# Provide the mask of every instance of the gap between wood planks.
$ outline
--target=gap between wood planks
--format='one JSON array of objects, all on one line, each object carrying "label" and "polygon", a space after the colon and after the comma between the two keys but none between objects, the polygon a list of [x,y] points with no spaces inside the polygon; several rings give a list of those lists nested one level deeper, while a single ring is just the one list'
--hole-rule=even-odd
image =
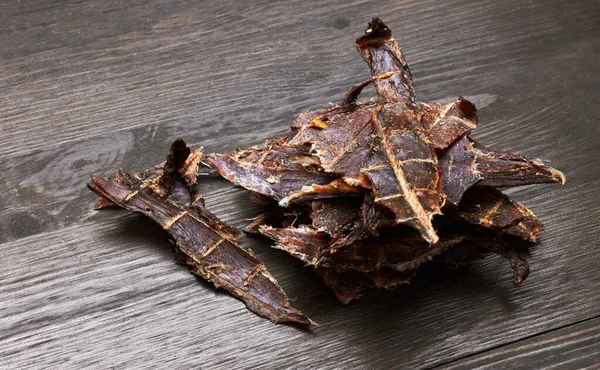
[{"label": "gap between wood planks", "polygon": [[465,356],[435,365],[424,369],[428,370],[443,368],[446,368],[450,365],[455,364],[460,365],[460,363],[467,359],[475,359],[487,353],[490,353],[496,350],[518,343],[522,342],[541,336],[555,332],[600,318],[600,315],[596,315],[585,319],[551,329],[540,332],[529,336],[523,337],[517,340],[511,341],[479,351],[469,354]]}]

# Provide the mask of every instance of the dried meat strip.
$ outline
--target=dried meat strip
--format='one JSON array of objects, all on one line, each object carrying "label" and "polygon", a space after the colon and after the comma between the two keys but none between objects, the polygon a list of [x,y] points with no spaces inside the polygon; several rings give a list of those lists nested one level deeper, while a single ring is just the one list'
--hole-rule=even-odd
[{"label": "dried meat strip", "polygon": [[456,219],[477,226],[485,227],[498,233],[512,235],[531,242],[535,242],[539,233],[543,232],[543,226],[532,212],[524,206],[511,200],[504,194],[495,188],[489,187],[472,187],[465,195],[456,215]]},{"label": "dried meat strip", "polygon": [[[414,230],[404,227],[399,227],[389,231],[388,235],[357,241],[351,245],[334,255],[327,256],[319,266],[335,270],[339,272],[349,270],[365,272],[376,271],[384,267],[388,267],[398,271],[414,270],[421,264],[431,260],[435,256],[465,241],[466,237],[461,235],[441,234],[441,240],[434,245],[430,245],[419,236]],[[308,265],[315,265],[319,251],[330,243],[331,238],[328,234],[306,226],[297,227],[277,228],[264,225],[259,228],[259,232],[275,241],[274,248],[283,250],[300,259]]]},{"label": "dried meat strip", "polygon": [[204,207],[202,197],[192,188],[195,182],[200,152],[191,153],[182,140],[178,140],[173,143],[166,162],[162,165],[140,174],[131,174],[119,171],[114,179],[94,177],[89,187],[103,199],[107,199],[123,208],[144,214],[159,224],[169,233],[175,244],[187,257],[187,262],[191,267],[193,272],[241,299],[251,311],[276,323],[289,323],[308,324],[313,323],[308,317],[290,305],[286,295],[262,263],[254,254],[239,247],[237,230],[221,221]]},{"label": "dried meat strip", "polygon": [[476,167],[476,161],[477,157],[473,150],[473,144],[464,136],[452,144],[439,158],[439,165],[442,172],[442,187],[449,201],[455,205],[459,203],[462,198],[464,193],[475,184],[481,181],[483,178]]},{"label": "dried meat strip", "polygon": [[272,140],[263,145],[252,147],[248,149],[222,155],[214,154],[208,158],[209,163],[224,177],[234,183],[252,191],[271,197],[279,201],[294,191],[301,190],[304,186],[317,185],[326,185],[335,180],[336,176],[314,168],[316,162],[314,158],[308,154],[308,147],[300,145],[294,146],[283,146],[279,140]]},{"label": "dried meat strip", "polygon": [[473,150],[476,156],[476,170],[481,173],[483,180],[480,185],[499,187],[524,185],[542,183],[565,183],[566,179],[563,173],[545,164],[540,159],[529,158],[516,154],[496,150],[473,141]]}]

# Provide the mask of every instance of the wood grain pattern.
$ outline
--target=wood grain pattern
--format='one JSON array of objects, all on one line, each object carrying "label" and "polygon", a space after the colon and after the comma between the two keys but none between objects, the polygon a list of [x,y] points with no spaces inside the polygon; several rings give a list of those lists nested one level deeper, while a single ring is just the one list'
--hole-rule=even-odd
[{"label": "wood grain pattern", "polygon": [[527,339],[511,344],[444,366],[438,368],[443,369],[470,369],[475,368],[479,369],[518,368],[526,367],[531,368],[563,368],[580,369],[597,367],[600,363],[600,318],[596,318]]},{"label": "wood grain pattern", "polygon": [[[139,367],[275,368],[317,366],[321,368],[422,368],[445,364],[496,364],[487,357],[508,343],[503,360],[548,365],[586,362],[596,334],[585,331],[567,352],[521,348],[532,343],[561,343],[566,329],[595,323],[600,315],[599,228],[599,118],[597,61],[600,57],[600,13],[597,1],[414,1],[200,1],[30,1],[0,1],[0,221],[0,358],[8,368]],[[472,96],[479,109],[480,123],[474,138],[497,148],[548,159],[568,176],[567,186],[540,185],[509,190],[510,195],[532,209],[548,229],[531,257],[532,274],[520,289],[510,286],[511,270],[501,259],[491,259],[457,270],[434,267],[423,269],[411,284],[390,292],[376,292],[347,307],[340,305],[315,274],[280,251],[269,250],[267,240],[244,235],[240,243],[256,252],[298,307],[321,325],[310,332],[272,324],[245,310],[242,303],[192,277],[185,267],[174,264],[165,235],[141,218],[116,211],[97,213],[92,208],[94,197],[84,186],[92,174],[111,175],[119,167],[137,171],[160,162],[171,141],[180,136],[210,152],[252,145],[286,131],[298,113],[340,101],[348,87],[368,77],[368,70],[352,46],[369,19],[377,14],[393,29],[411,67],[420,101]],[[209,210],[238,227],[260,211],[245,192],[214,176],[200,177]]]}]

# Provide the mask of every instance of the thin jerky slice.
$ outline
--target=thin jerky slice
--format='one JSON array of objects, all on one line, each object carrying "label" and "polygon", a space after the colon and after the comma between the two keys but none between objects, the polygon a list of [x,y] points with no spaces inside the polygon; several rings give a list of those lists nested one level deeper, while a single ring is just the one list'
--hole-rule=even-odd
[{"label": "thin jerky slice", "polygon": [[339,197],[342,196],[357,196],[363,193],[363,189],[350,185],[343,179],[337,179],[325,185],[313,184],[309,186],[303,186],[300,190],[296,190],[289,193],[289,195],[279,201],[279,205],[286,207],[290,204],[297,203],[306,202],[314,200]]},{"label": "thin jerky slice", "polygon": [[[431,223],[433,215],[438,214],[445,200],[433,147],[416,111],[410,72],[398,46],[391,36],[389,29],[378,19],[374,19],[369,25],[364,36],[357,40],[357,48],[370,66],[380,101],[379,106],[353,105],[343,106],[304,115],[298,119],[304,123],[295,123],[299,130],[287,141],[292,144],[311,144],[313,153],[319,157],[322,167],[327,171],[340,173],[349,184],[364,184],[364,176],[368,177],[376,203],[386,207],[396,214],[396,224],[406,224],[416,228],[428,242],[435,243],[438,238]],[[316,118],[327,123],[327,129],[313,127],[310,123]],[[384,74],[387,78],[375,78]]]},{"label": "thin jerky slice", "polygon": [[[388,208],[396,214],[396,222],[409,224],[421,231],[425,239],[435,243],[437,237],[431,223],[432,216],[440,212],[440,208],[444,201],[444,197],[435,154],[425,135],[419,133],[420,124],[414,112],[403,108],[392,106],[371,111],[356,111],[349,113],[339,108],[340,113],[332,109],[320,112],[320,119],[327,122],[327,129],[317,129],[307,124],[296,124],[301,128],[290,138],[289,143],[295,145],[310,144],[312,153],[319,158],[321,166],[325,171],[339,173],[347,184],[364,187],[372,186],[375,202]],[[307,117],[300,116],[299,120],[308,121]]]},{"label": "thin jerky slice", "polygon": [[202,198],[191,186],[195,180],[194,172],[197,171],[198,154],[190,156],[190,151],[182,140],[178,140],[173,143],[165,164],[141,174],[130,174],[120,171],[114,180],[98,177],[94,177],[89,186],[92,191],[123,208],[144,214],[159,224],[169,233],[175,244],[187,257],[187,262],[191,267],[193,272],[241,299],[251,311],[276,323],[312,324],[308,317],[290,305],[287,297],[275,280],[267,271],[264,265],[254,254],[239,247],[237,230],[221,221],[204,207]]},{"label": "thin jerky slice", "polygon": [[449,201],[455,205],[459,203],[465,191],[475,184],[482,180],[482,177],[476,168],[476,156],[473,150],[472,143],[464,136],[452,144],[444,153],[439,156],[439,165],[442,172],[442,187]]},{"label": "thin jerky slice", "polygon": [[224,177],[234,183],[252,191],[271,197],[278,201],[284,198],[293,191],[301,190],[304,186],[319,185],[326,185],[335,180],[336,176],[325,173],[315,168],[315,159],[308,152],[309,147],[300,145],[296,146],[283,146],[279,140],[273,140],[263,145],[255,146],[248,149],[222,155],[211,155],[208,159],[209,163]]},{"label": "thin jerky slice", "polygon": [[[361,171],[369,162],[372,155],[372,146],[375,139],[372,118],[378,106],[374,103],[366,103],[349,107],[343,106],[334,107],[301,114],[294,123],[292,132],[287,140],[288,145],[311,145],[310,154],[319,159],[319,165],[325,172],[336,173],[343,177],[348,184],[358,186],[368,187],[369,183],[363,175]],[[310,123],[317,119],[328,124],[326,129],[317,128]]]},{"label": "thin jerky slice", "polygon": [[339,301],[344,304],[350,303],[351,301],[360,297],[360,293],[366,290],[377,287],[390,289],[400,284],[407,283],[415,274],[417,270],[406,271],[402,272],[387,268],[371,272],[348,271],[340,272],[322,267],[317,269],[318,274],[322,277],[324,282],[334,293]]},{"label": "thin jerky slice", "polygon": [[[369,66],[371,70],[371,75],[375,78],[374,82],[377,93],[383,102],[398,103],[414,106],[415,102],[414,89],[411,72],[406,62],[399,46],[392,36],[391,30],[378,18],[374,18],[368,25],[363,36],[356,41],[358,51]],[[382,75],[392,75],[387,78],[376,78]]]},{"label": "thin jerky slice", "polygon": [[[374,237],[356,242],[336,254],[326,257],[319,266],[335,270],[339,272],[349,270],[365,272],[377,271],[384,267],[388,267],[400,271],[414,270],[421,264],[431,260],[435,256],[464,241],[465,237],[460,235],[442,234],[442,238],[436,245],[430,245],[419,236],[414,230],[407,228],[396,228],[390,235],[379,237]],[[329,235],[306,226],[299,227],[277,228],[264,225],[259,227],[259,232],[275,241],[274,248],[283,250],[300,259],[308,265],[314,265],[320,250],[327,246],[331,239]]]},{"label": "thin jerky slice", "polygon": [[[428,134],[428,138],[436,149],[445,149],[463,135],[467,134],[477,126],[477,111],[473,103],[459,96],[459,99],[453,102],[441,103],[431,103],[417,102],[415,111],[419,113],[420,123],[424,127]],[[379,79],[386,79],[396,75],[394,72],[388,72],[371,78],[358,85],[351,88],[344,98],[344,104],[350,106],[344,109],[350,110],[355,107],[361,107],[363,103],[355,103],[363,88]]]},{"label": "thin jerky slice", "polygon": [[349,225],[348,232],[344,234],[340,233],[333,235],[332,242],[324,248],[320,249],[315,258],[315,265],[320,266],[330,256],[350,245],[364,239],[379,235],[377,230],[381,227],[395,225],[394,214],[375,203],[375,198],[370,194],[365,194],[362,204],[360,208],[352,220],[346,221],[345,225]]},{"label": "thin jerky slice", "polygon": [[511,200],[504,194],[495,188],[487,187],[473,187],[466,193],[458,208],[457,219],[473,225],[485,227],[499,233],[513,235],[528,241],[533,242],[537,241],[537,235],[543,231],[543,227],[535,215],[528,209],[524,206]]},{"label": "thin jerky slice", "polygon": [[406,224],[418,230],[424,239],[431,243],[437,242],[438,237],[432,224],[432,219],[435,214],[439,214],[445,200],[435,154],[425,135],[420,135],[419,124],[414,119],[414,113],[398,106],[383,107],[378,115],[374,117],[376,135],[382,139],[375,147],[375,152],[369,164],[363,171],[372,183],[375,203],[384,206],[395,213],[395,224]]},{"label": "thin jerky slice", "polygon": [[259,233],[272,239],[276,243],[273,248],[283,250],[295,257],[300,259],[308,265],[313,265],[315,256],[320,248],[325,247],[331,240],[330,236],[323,232],[318,231],[309,227],[303,226],[299,227],[275,228],[265,225],[261,225],[258,229]]},{"label": "thin jerky slice", "polygon": [[484,178],[480,185],[499,187],[524,185],[542,183],[565,183],[566,179],[563,173],[553,168],[546,165],[539,159],[529,158],[516,154],[499,151],[476,142],[471,139],[473,143],[473,150],[476,156],[476,169],[481,173]]},{"label": "thin jerky slice", "polygon": [[342,234],[346,230],[354,229],[357,225],[357,209],[360,209],[363,200],[357,197],[349,197],[345,198],[336,198],[313,201],[311,204],[311,212],[310,217],[312,221],[312,227],[320,231],[325,232],[331,236],[337,236]]},{"label": "thin jerky slice", "polygon": [[388,267],[398,271],[407,271],[416,269],[422,264],[429,261],[434,257],[461,243],[466,238],[461,235],[440,234],[440,240],[435,244],[431,245],[410,230],[399,228],[397,236],[381,236],[359,241],[333,255],[329,256],[321,262],[321,266],[335,268],[339,270],[347,270],[370,271],[377,270],[383,267]]},{"label": "thin jerky slice", "polygon": [[469,101],[461,97],[457,101],[446,103],[428,103],[418,102],[418,110],[421,115],[421,123],[428,133],[428,138],[436,149],[444,149],[453,143],[462,136],[469,133],[476,128],[477,122],[477,111],[474,105]]}]

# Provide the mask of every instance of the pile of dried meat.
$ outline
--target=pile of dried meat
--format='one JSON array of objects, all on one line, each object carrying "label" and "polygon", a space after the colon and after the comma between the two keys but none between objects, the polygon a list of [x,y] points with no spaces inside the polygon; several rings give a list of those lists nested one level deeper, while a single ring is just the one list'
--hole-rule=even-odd
[{"label": "pile of dried meat", "polygon": [[[246,230],[273,239],[275,246],[313,266],[342,303],[348,303],[370,287],[393,287],[409,280],[423,263],[434,262],[461,265],[493,253],[508,259],[514,272],[513,284],[518,285],[528,276],[529,268],[524,256],[543,228],[533,213],[494,188],[546,182],[564,182],[563,174],[538,160],[496,150],[473,141],[468,135],[478,124],[475,106],[463,98],[447,103],[425,103],[416,101],[410,70],[389,29],[376,17],[357,41],[357,49],[371,69],[371,78],[349,90],[341,105],[302,114],[296,120],[289,135],[269,140],[264,144],[226,154],[208,154],[208,161],[223,177],[253,192],[255,199],[265,205],[265,213],[254,220]],[[276,322],[311,323],[308,318],[290,305],[282,290],[257,258],[237,245],[237,230],[222,222],[204,208],[201,198],[194,188],[201,152],[191,152],[181,140],[173,144],[165,164],[136,175],[118,172],[115,180],[95,178],[89,187],[101,196],[99,207],[114,205],[146,214],[165,228],[194,272],[242,299],[251,310]],[[361,91],[372,83],[378,95],[378,101],[357,101]]]}]

